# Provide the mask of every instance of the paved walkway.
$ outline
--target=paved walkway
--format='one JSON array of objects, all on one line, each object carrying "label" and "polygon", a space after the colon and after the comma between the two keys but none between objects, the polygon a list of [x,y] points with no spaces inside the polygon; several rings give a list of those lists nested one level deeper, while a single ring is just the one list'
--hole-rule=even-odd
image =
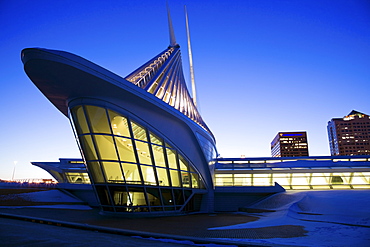
[{"label": "paved walkway", "polygon": [[250,216],[243,214],[199,214],[180,216],[175,216],[152,218],[124,218],[100,215],[98,209],[86,210],[58,209],[46,208],[26,208],[0,208],[0,216],[12,215],[21,218],[29,218],[29,221],[39,222],[56,225],[88,229],[93,230],[97,227],[100,231],[115,232],[126,235],[138,235],[146,237],[150,236],[177,239],[183,239],[192,240],[197,243],[215,242],[232,244],[232,241],[217,241],[217,238],[256,239],[281,238],[287,238],[304,236],[306,232],[301,226],[297,226],[289,225],[248,229],[212,230],[207,229],[212,228],[239,224],[257,220],[259,217]]},{"label": "paved walkway", "polygon": [[30,247],[83,247],[99,246],[132,247],[189,247],[190,241],[176,241],[166,242],[155,240],[152,238],[145,238],[126,236],[118,234],[114,234],[66,227],[62,227],[46,224],[40,224],[13,219],[5,218],[0,218],[0,246],[13,247],[25,246]]}]

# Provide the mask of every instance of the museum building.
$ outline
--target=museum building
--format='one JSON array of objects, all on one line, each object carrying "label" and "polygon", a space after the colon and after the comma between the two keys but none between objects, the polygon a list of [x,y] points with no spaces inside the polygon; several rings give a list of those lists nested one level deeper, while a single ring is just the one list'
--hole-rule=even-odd
[{"label": "museum building", "polygon": [[[32,163],[48,171],[62,184],[86,184],[85,191],[93,191],[97,199],[96,203],[105,214],[140,215],[167,215],[194,212],[237,211],[239,207],[247,206],[267,196],[285,190],[280,185],[272,180],[272,175],[255,175],[261,173],[255,163],[262,163],[267,174],[274,170],[268,164],[276,162],[273,158],[261,161],[217,158],[216,142],[212,133],[198,112],[195,102],[187,88],[182,69],[180,46],[175,41],[171,20],[170,25],[170,45],[164,50],[129,75],[123,78],[81,57],[67,52],[40,48],[29,48],[22,50],[21,56],[25,72],[35,85],[62,114],[69,118],[83,159],[67,159],[55,164],[36,162]],[[364,172],[368,172],[369,157],[365,157]],[[269,183],[262,183],[258,177],[267,179]],[[69,189],[79,191],[81,187]],[[287,179],[286,184],[294,181]]]}]

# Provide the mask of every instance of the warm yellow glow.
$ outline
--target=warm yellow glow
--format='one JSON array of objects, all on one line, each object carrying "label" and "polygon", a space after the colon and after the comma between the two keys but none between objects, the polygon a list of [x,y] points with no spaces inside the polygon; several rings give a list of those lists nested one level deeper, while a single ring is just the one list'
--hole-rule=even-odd
[{"label": "warm yellow glow", "polygon": [[273,186],[275,182],[282,186],[287,190],[292,189],[300,190],[311,189],[341,189],[364,188],[370,188],[370,172],[346,172],[344,173],[339,172],[335,173],[272,173],[254,174],[250,173],[246,174],[235,174],[231,173],[227,174],[215,174],[215,186]]}]

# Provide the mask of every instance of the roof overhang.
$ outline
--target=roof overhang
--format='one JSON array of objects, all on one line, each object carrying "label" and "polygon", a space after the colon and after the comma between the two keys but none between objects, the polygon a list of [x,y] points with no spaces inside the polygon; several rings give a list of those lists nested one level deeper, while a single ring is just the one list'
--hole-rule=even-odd
[{"label": "roof overhang", "polygon": [[142,105],[143,107],[159,112],[164,112],[186,123],[189,127],[204,131],[215,141],[212,133],[203,129],[196,123],[180,112],[158,98],[117,75],[81,57],[67,52],[61,51],[38,48],[27,48],[22,51],[22,60],[25,72],[40,91],[48,98],[50,102],[66,116],[68,116],[68,102],[77,98],[87,97],[104,99],[120,99],[124,98],[134,104]]}]

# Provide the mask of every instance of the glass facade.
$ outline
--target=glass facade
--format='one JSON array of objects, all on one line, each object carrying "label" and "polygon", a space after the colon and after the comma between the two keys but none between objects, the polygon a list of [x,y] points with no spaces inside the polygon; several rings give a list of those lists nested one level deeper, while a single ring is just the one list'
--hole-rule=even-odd
[{"label": "glass facade", "polygon": [[78,105],[71,109],[72,118],[83,153],[87,168],[99,198],[103,210],[115,212],[143,212],[166,211],[192,211],[198,210],[193,207],[193,194],[204,188],[204,184],[199,175],[186,158],[167,141],[162,138],[151,130],[119,113],[106,108],[90,105]]},{"label": "glass facade", "polygon": [[282,159],[276,158],[260,158],[240,159],[221,159],[217,161],[215,173],[215,186],[273,186],[277,183],[287,190],[304,190],[315,189],[319,190],[338,189],[370,189],[370,158],[364,158],[360,156],[353,157],[337,156],[326,156],[318,157],[312,156],[310,157],[287,157]]},{"label": "glass facade", "polygon": [[282,186],[285,190],[304,190],[315,189],[319,190],[336,189],[370,189],[370,172],[346,172],[330,173],[308,172],[303,173],[261,173],[239,174],[231,173],[215,174],[215,186],[274,186],[275,182]]}]

